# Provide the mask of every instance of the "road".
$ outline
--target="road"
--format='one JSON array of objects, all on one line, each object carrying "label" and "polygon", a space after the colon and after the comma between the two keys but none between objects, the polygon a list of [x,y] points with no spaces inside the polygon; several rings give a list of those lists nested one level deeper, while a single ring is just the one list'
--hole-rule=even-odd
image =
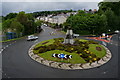
[{"label": "road", "polygon": [[[111,60],[107,63],[100,67],[91,69],[83,70],[64,70],[52,68],[41,64],[31,59],[28,55],[28,49],[34,44],[41,41],[50,39],[60,37],[65,37],[65,34],[64,34],[60,32],[56,32],[55,30],[48,27],[44,27],[43,25],[43,31],[38,35],[39,37],[39,39],[35,41],[26,41],[26,39],[22,39],[15,41],[17,42],[12,41],[14,42],[3,43],[3,46],[4,50],[2,52],[2,66],[3,72],[2,70],[3,78],[117,78],[118,76],[118,45],[116,45],[108,43],[107,46],[110,50],[111,51],[113,56]],[[115,36],[117,36],[116,34],[112,40],[114,41],[112,42],[117,41],[118,38]],[[57,34],[55,35],[50,35],[50,32],[53,32]],[[6,47],[8,45],[10,46]],[[10,45],[8,44],[12,44]]]}]

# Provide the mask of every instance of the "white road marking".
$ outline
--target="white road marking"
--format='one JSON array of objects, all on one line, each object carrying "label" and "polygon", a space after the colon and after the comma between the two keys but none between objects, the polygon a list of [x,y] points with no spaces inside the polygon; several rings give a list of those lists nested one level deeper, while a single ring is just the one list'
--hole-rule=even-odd
[{"label": "white road marking", "polygon": [[4,50],[6,47],[3,47]]},{"label": "white road marking", "polygon": [[35,42],[39,41],[37,40],[33,41]]},{"label": "white road marking", "polygon": [[8,47],[10,45],[5,46]]},{"label": "white road marking", "polygon": [[2,49],[0,51],[1,52],[4,50]]},{"label": "white road marking", "polygon": [[1,51],[0,51],[1,54],[3,52]]}]

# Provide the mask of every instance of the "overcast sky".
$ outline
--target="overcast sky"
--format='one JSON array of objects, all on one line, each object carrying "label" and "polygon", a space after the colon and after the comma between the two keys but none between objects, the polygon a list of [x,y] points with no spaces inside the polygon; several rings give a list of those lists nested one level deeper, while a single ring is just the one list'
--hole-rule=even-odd
[{"label": "overcast sky", "polygon": [[[24,0],[24,2],[17,2],[17,0],[12,0],[16,2],[9,2],[9,0],[4,0],[6,1],[2,2],[2,15],[4,15],[4,16],[9,13],[13,12],[17,12],[24,11],[28,13],[29,12],[43,11],[47,10],[51,11],[49,10],[63,10],[67,9],[67,10],[72,8],[72,9],[76,10],[83,9],[98,9],[98,4],[100,1],[101,0],[90,2],[53,2],[56,0],[51,0],[51,2],[49,2],[50,0],[47,2],[37,2],[34,0],[34,2],[31,1],[33,0],[30,0],[28,3],[27,0]],[[43,0],[45,1],[47,0]]]}]

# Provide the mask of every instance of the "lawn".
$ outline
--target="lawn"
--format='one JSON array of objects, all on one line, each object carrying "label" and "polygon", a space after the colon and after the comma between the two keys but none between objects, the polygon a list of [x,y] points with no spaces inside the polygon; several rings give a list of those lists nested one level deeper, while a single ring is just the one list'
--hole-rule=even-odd
[{"label": "lawn", "polygon": [[84,42],[85,42],[89,40],[82,39],[78,40]]},{"label": "lawn", "polygon": [[[89,51],[93,52],[97,57],[101,58],[105,56],[106,52],[103,46],[95,44],[89,44]],[[96,47],[101,47],[103,49],[100,51],[96,50]]]},{"label": "lawn", "polygon": [[[49,45],[54,43],[54,39],[49,39],[51,40],[46,40],[39,43],[34,47],[37,47],[42,46]],[[46,42],[49,42],[45,44],[42,44]]]},{"label": "lawn", "polygon": [[[65,52],[67,51],[55,50],[51,50],[53,51],[48,51],[44,53],[38,54],[39,56],[45,59],[58,62],[62,62],[75,64],[80,63],[86,63],[86,61],[82,58],[78,55],[80,54]],[[70,61],[66,60],[61,61],[61,59],[56,58],[52,57],[53,52],[54,53],[58,54],[62,53],[68,55],[72,55],[72,59],[68,60]]]}]

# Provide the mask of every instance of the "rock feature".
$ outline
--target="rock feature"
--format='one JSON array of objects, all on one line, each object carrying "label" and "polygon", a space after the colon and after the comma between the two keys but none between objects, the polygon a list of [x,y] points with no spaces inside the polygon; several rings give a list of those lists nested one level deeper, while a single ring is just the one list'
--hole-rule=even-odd
[{"label": "rock feature", "polygon": [[74,38],[72,29],[69,27],[69,29],[67,31],[66,36],[64,40],[64,44],[74,44]]}]

